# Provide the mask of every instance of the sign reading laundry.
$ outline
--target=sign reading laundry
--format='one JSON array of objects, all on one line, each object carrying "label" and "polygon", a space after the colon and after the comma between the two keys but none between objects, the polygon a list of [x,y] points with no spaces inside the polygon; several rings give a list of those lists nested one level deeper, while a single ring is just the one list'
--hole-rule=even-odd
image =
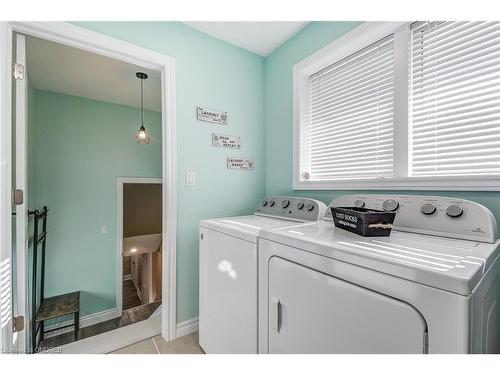
[{"label": "sign reading laundry", "polygon": [[236,136],[222,135],[213,133],[212,136],[212,146],[216,147],[220,147],[236,149],[240,149],[241,147],[241,141],[240,137]]},{"label": "sign reading laundry", "polygon": [[223,125],[227,125],[227,112],[214,110],[201,107],[197,107],[197,119],[200,121],[222,124]]},{"label": "sign reading laundry", "polygon": [[254,165],[253,159],[249,158],[241,158],[227,157],[227,168],[230,169],[244,169],[249,170],[253,169]]}]

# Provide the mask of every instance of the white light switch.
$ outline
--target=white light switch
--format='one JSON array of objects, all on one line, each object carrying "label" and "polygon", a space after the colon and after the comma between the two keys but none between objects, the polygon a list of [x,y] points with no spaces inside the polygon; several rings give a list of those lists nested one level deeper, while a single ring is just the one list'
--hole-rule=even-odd
[{"label": "white light switch", "polygon": [[105,224],[101,224],[100,230],[101,234],[107,234],[107,225]]},{"label": "white light switch", "polygon": [[186,171],[186,186],[194,186],[195,184],[195,172],[193,171],[188,171],[190,170]]}]

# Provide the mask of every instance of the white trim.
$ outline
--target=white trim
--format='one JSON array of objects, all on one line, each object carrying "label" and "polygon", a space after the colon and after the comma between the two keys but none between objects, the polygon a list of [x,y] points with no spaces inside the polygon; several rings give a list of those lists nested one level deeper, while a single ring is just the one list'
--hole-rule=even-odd
[{"label": "white trim", "polygon": [[[16,157],[16,166],[14,180],[15,178],[15,188],[23,191],[24,196],[24,200],[22,204],[15,207],[16,218],[16,297],[14,302],[17,306],[17,316],[25,316],[25,328],[28,327],[31,303],[28,300],[27,276],[28,248],[28,187],[27,182],[28,160],[28,140],[27,136],[28,128],[28,110],[27,105],[28,101],[27,94],[28,96],[27,78],[15,81],[16,93],[15,111],[16,121],[15,123],[16,145],[15,153]],[[16,63],[22,64],[26,68],[26,41],[24,35],[17,34],[15,39],[16,47]],[[17,347],[20,353],[25,353],[29,342],[29,329],[24,329],[17,337]]]},{"label": "white trim", "polygon": [[176,103],[175,58],[117,39],[64,22],[11,22],[1,24],[2,61],[1,67],[2,77],[0,88],[2,122],[1,175],[1,219],[2,249],[10,249],[11,215],[10,211],[11,183],[11,148],[10,144],[11,100],[10,62],[12,30],[113,58],[133,64],[160,71],[162,79],[162,156],[163,212],[167,212],[167,219],[163,223],[162,237],[167,267],[163,270],[162,289],[168,297],[168,303],[163,304],[162,325],[162,335],[166,342],[175,338],[176,316],[176,240],[177,220],[176,127]]},{"label": "white trim", "polygon": [[294,183],[294,190],[358,190],[362,189],[377,190],[420,190],[443,191],[500,191],[500,177],[483,178],[467,177],[458,178],[436,177],[412,177],[410,178],[401,178],[361,180],[317,181],[302,182],[298,181]]},{"label": "white trim", "polygon": [[[96,313],[87,315],[80,318],[80,328],[88,327],[89,326],[120,317],[121,315],[117,308],[113,308]],[[59,322],[45,326],[46,330],[59,328],[69,324],[72,320],[71,318],[67,321]],[[44,338],[48,338],[56,336],[62,334],[62,332],[53,331],[55,332],[49,332],[44,335]],[[74,331],[74,327],[72,326],[66,328],[64,332],[65,333]]]},{"label": "white trim", "polygon": [[199,330],[199,321],[198,316],[194,318],[178,323],[176,329],[176,336],[177,338],[188,335]]},{"label": "white trim", "polygon": [[164,90],[165,96],[162,101],[162,118],[164,124],[174,124],[171,126],[163,126],[164,138],[162,150],[163,171],[162,175],[163,181],[162,212],[166,212],[166,220],[163,220],[162,234],[163,252],[162,256],[163,262],[167,267],[162,268],[162,290],[167,294],[167,298],[163,298],[163,306],[162,323],[162,336],[165,341],[173,340],[176,336],[175,328],[176,326],[176,278],[177,262],[176,258],[177,252],[177,170],[176,113],[176,90],[175,61],[173,58],[168,65],[164,65],[162,69],[162,87]]},{"label": "white trim", "polygon": [[[160,184],[163,182],[162,178],[152,177],[117,177],[116,182],[117,189],[116,230],[116,243],[117,247],[116,260],[116,308],[121,314],[123,307],[122,294],[123,286],[123,282],[125,279],[122,274],[123,272],[123,241],[122,243],[123,235],[123,186],[125,183]],[[169,265],[164,263],[168,261],[167,257],[162,257],[162,270]],[[162,222],[168,219],[167,218],[166,212],[162,210]],[[139,288],[136,289],[142,302],[142,300]],[[162,281],[163,279],[163,271],[162,273]],[[162,282],[162,288],[163,286],[163,280]]]},{"label": "white trim", "polygon": [[12,305],[12,295],[11,291],[12,281],[12,276],[10,272],[12,268],[12,203],[11,199],[12,179],[12,87],[11,73],[12,53],[12,28],[8,22],[0,22],[0,303],[0,351],[11,351],[13,347],[13,336],[11,319]]},{"label": "white trim", "polygon": [[[408,70],[409,48],[408,43],[410,22],[366,22],[337,39],[325,47],[294,65],[293,72],[293,190],[357,190],[361,189],[376,190],[401,190],[406,189],[417,190],[474,191],[500,191],[500,176],[467,176],[461,177],[447,176],[425,177],[409,177],[411,134],[408,117]],[[300,140],[301,134],[301,119],[308,117],[308,92],[309,76],[345,57],[383,38],[392,33],[394,34],[395,54],[395,91],[394,114],[394,178],[348,180],[302,181],[300,171],[306,169],[301,163],[301,154],[308,151],[302,149]]]}]

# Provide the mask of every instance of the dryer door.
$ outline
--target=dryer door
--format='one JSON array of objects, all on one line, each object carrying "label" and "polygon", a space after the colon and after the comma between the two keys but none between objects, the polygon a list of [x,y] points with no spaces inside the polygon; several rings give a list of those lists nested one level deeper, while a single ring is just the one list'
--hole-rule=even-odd
[{"label": "dryer door", "polygon": [[403,302],[280,258],[274,256],[269,262],[269,353],[425,353],[426,325],[421,315],[415,308]]}]

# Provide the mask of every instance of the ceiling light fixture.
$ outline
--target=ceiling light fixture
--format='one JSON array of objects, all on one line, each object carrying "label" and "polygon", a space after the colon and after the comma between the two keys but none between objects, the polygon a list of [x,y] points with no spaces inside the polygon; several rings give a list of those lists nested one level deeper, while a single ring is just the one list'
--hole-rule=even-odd
[{"label": "ceiling light fixture", "polygon": [[142,72],[137,72],[136,77],[140,79],[141,93],[141,119],[139,131],[135,134],[135,139],[137,143],[142,144],[149,144],[150,142],[150,137],[144,126],[143,117],[144,119],[144,108],[143,81],[148,78],[148,75]]}]

